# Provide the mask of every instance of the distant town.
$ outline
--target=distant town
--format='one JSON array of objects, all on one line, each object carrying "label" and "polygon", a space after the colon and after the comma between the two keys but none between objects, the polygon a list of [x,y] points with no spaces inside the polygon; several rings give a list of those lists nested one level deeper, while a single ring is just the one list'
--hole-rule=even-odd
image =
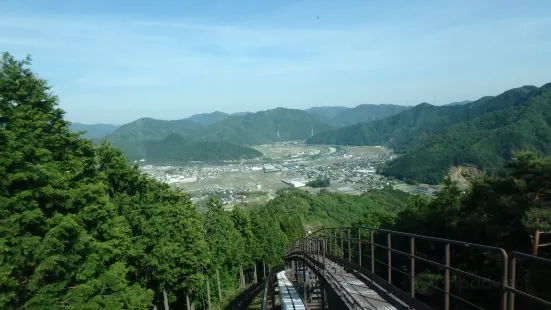
[{"label": "distant town", "polygon": [[412,186],[377,174],[378,168],[386,162],[397,157],[392,151],[381,147],[342,147],[306,145],[297,141],[261,145],[253,147],[264,153],[264,157],[245,161],[227,161],[220,163],[197,162],[182,166],[162,166],[148,164],[146,159],[137,162],[143,172],[152,177],[190,194],[194,201],[199,201],[213,195],[229,208],[235,204],[251,202],[264,202],[273,198],[278,190],[284,188],[298,188],[316,194],[323,189],[308,187],[307,183],[318,178],[330,179],[330,186],[324,190],[354,195],[359,195],[370,190],[392,187],[414,194],[434,195],[438,188],[434,186]]}]

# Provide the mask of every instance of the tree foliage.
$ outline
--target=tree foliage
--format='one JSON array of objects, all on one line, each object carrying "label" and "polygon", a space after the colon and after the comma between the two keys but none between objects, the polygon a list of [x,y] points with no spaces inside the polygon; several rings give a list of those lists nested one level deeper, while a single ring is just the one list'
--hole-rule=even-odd
[{"label": "tree foliage", "polygon": [[70,130],[68,122],[63,119],[64,112],[57,107],[57,97],[52,95],[49,85],[30,70],[30,57],[20,61],[4,52],[0,65],[0,308],[57,309],[149,309],[153,304],[162,305],[166,294],[168,303],[176,306],[184,304],[186,293],[197,303],[205,291],[205,281],[219,268],[226,288],[237,282],[236,266],[248,267],[262,260],[277,261],[283,252],[274,252],[276,259],[258,250],[257,243],[268,247],[273,244],[287,245],[271,238],[282,234],[280,227],[273,236],[260,229],[270,225],[264,217],[251,217],[246,213],[236,211],[231,214],[223,210],[219,202],[212,200],[205,211],[190,202],[189,197],[147,177],[127,161],[121,151],[106,143],[96,146]]},{"label": "tree foliage", "polygon": [[314,180],[307,183],[306,185],[315,188],[325,188],[330,186],[330,179],[328,178],[318,178]]}]

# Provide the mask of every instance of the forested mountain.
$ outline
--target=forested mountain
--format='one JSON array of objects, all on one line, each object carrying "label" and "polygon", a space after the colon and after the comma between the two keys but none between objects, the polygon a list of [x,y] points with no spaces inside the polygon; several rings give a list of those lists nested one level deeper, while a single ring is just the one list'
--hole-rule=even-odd
[{"label": "forested mountain", "polygon": [[[159,141],[153,140],[144,141],[144,157],[138,156],[133,158],[136,159],[145,158],[148,163],[177,163],[193,161],[217,161],[239,159],[249,159],[263,156],[262,153],[252,148],[237,145],[222,141],[196,141],[183,137],[178,134],[174,133],[169,135],[164,139]],[[126,154],[129,159],[134,159],[127,154]]]},{"label": "forested mountain", "polygon": [[188,117],[187,120],[203,125],[211,125],[217,122],[225,119],[230,116],[229,114],[217,111],[214,111],[216,112],[198,114]]},{"label": "forested mountain", "polygon": [[486,107],[485,113],[468,121],[458,123],[450,126],[440,133],[426,139],[423,143],[416,146],[412,145],[406,153],[389,164],[384,168],[383,173],[407,180],[430,183],[435,183],[441,180],[452,165],[473,164],[491,174],[499,171],[507,160],[511,159],[513,150],[533,149],[544,154],[549,154],[551,150],[551,83],[522,96],[518,96],[519,100],[508,109],[496,110]]},{"label": "forested mountain", "polygon": [[461,117],[455,107],[437,107],[426,103],[422,103],[405,111],[384,119],[366,123],[361,123],[317,134],[307,140],[309,144],[362,145],[388,145],[395,148],[397,144],[405,143],[411,138],[421,139],[435,131],[441,130],[451,123],[457,122]]},{"label": "forested mountain", "polygon": [[[544,104],[548,101],[540,94],[546,87],[525,86],[507,91],[496,97],[489,96],[463,105],[443,106],[434,106],[424,103],[390,117],[374,122],[358,124],[318,134],[306,141],[312,144],[382,145],[391,146],[396,152],[405,154],[402,158],[390,163],[384,171],[388,175],[392,175],[408,180],[434,183],[440,181],[445,173],[451,166],[465,163],[474,164],[483,169],[487,168],[495,170],[500,167],[512,149],[517,149],[514,144],[498,142],[503,146],[498,149],[491,145],[496,143],[485,138],[498,133],[495,129],[512,125],[516,121],[507,115],[515,115],[524,120],[529,116],[520,112],[530,105],[532,99]],[[465,158],[453,157],[450,152],[475,144],[481,149],[486,149],[486,154],[475,156],[464,154]],[[531,138],[522,147],[530,146],[546,152],[547,146],[545,140],[538,142]],[[492,121],[492,127],[481,127],[477,124],[481,121]],[[495,151],[495,155],[491,160],[494,164],[488,165],[489,155]],[[421,167],[421,157],[427,159],[425,166]],[[540,121],[533,125],[545,131],[545,126],[541,128]],[[478,121],[478,117],[486,117]],[[483,160],[480,156],[488,158]],[[442,141],[446,141],[445,147]],[[423,175],[418,174],[423,171]]]},{"label": "forested mountain", "polygon": [[354,108],[347,109],[342,111],[338,114],[331,118],[332,123],[337,126],[345,126],[377,120],[391,116],[396,114],[411,107],[403,106],[387,104],[374,105],[370,104],[364,104],[358,106]]},{"label": "forested mountain", "polygon": [[71,123],[70,128],[73,132],[77,132],[86,131],[83,137],[93,139],[97,139],[102,138],[111,133],[120,126],[108,124],[89,124],[75,123]]},{"label": "forested mountain", "polygon": [[117,147],[122,149],[128,158],[137,159],[145,157],[145,151],[144,142],[150,140],[162,140],[173,132],[187,137],[197,135],[204,126],[186,119],[169,121],[149,118],[142,118],[124,125],[120,127],[112,133],[106,136],[106,139],[112,143]]},{"label": "forested mountain", "polygon": [[313,137],[307,140],[307,143],[316,144],[367,145],[387,145],[399,151],[404,151],[412,141],[418,142],[445,129],[449,126],[459,122],[466,121],[489,112],[509,108],[518,104],[522,104],[530,92],[538,88],[534,86],[525,86],[507,91],[500,95],[495,97],[488,96],[464,105],[442,106],[434,106],[427,103],[422,103],[390,117],[367,123],[362,123],[317,134]]},{"label": "forested mountain", "polygon": [[[212,150],[228,145],[228,154],[223,155],[217,151],[217,155],[211,158],[217,160],[221,158],[230,159],[231,155],[238,154],[236,146],[230,144],[245,145],[250,145],[267,143],[277,141],[277,131],[279,131],[280,141],[305,139],[311,136],[312,129],[317,132],[333,129],[330,125],[320,117],[313,115],[301,110],[278,108],[277,109],[239,115],[223,115],[218,113],[197,115],[187,119],[168,121],[147,118],[143,118],[122,126],[105,138],[124,151],[128,158],[135,159],[145,158],[148,149],[145,145],[152,145],[150,140],[157,141],[164,140],[170,133],[175,133],[191,141],[197,141],[226,142],[227,144],[218,144],[208,143]],[[218,117],[224,118],[209,125],[202,125],[197,122],[208,123]],[[187,158],[189,153],[181,157]]]},{"label": "forested mountain", "polygon": [[332,129],[332,126],[323,121],[318,117],[301,110],[281,108],[277,108],[272,110],[262,111],[239,116],[232,116],[224,120],[207,127],[204,132],[203,136],[210,141],[224,141],[242,145],[250,145],[268,143],[277,141],[277,132],[279,131],[280,141],[293,140],[301,140],[310,137],[312,129],[316,132],[320,132]]},{"label": "forested mountain", "polygon": [[347,107],[337,106],[325,106],[323,107],[314,107],[304,110],[307,112],[311,114],[317,115],[327,119],[330,120],[332,119],[340,113],[348,109]]}]

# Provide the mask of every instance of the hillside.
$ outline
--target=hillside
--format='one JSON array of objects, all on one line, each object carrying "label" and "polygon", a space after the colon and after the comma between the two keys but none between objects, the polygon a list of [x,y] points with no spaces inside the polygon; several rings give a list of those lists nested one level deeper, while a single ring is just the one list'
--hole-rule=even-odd
[{"label": "hillside", "polygon": [[312,144],[356,145],[360,146],[367,145],[386,145],[396,148],[396,146],[402,143],[407,143],[410,138],[421,139],[425,136],[442,129],[448,124],[459,120],[459,116],[455,107],[438,107],[423,103],[390,117],[380,120],[343,127],[338,129],[317,134],[307,140],[307,143]]},{"label": "hillside", "polygon": [[145,158],[148,163],[177,163],[193,161],[217,161],[239,159],[247,159],[261,157],[262,153],[252,148],[240,146],[226,142],[218,141],[195,141],[185,138],[178,134],[169,134],[165,139],[158,141],[154,140],[144,141],[144,146]]},{"label": "hillside", "polygon": [[471,120],[452,125],[442,132],[429,138],[422,144],[415,147],[402,156],[391,162],[383,170],[383,174],[394,176],[406,180],[428,183],[435,183],[441,180],[450,167],[455,165],[472,164],[491,174],[497,173],[512,156],[512,152],[519,150],[533,149],[545,154],[549,154],[551,150],[551,83],[533,91],[527,97],[519,96],[522,101],[506,109],[491,111]]},{"label": "hillside", "polygon": [[332,119],[340,113],[350,108],[339,106],[327,106],[325,107],[314,107],[304,110],[307,112],[311,114],[323,117],[327,119]]},{"label": "hillside", "polygon": [[[484,169],[495,171],[503,165],[504,160],[510,156],[511,150],[528,147],[535,147],[545,152],[547,142],[533,140],[535,136],[528,131],[540,132],[545,121],[538,119],[531,119],[533,128],[522,126],[522,130],[518,132],[511,131],[507,126],[513,126],[514,122],[525,121],[527,115],[518,116],[533,100],[546,102],[544,98],[536,99],[536,95],[541,97],[546,87],[525,86],[509,90],[495,97],[487,96],[467,104],[447,106],[434,106],[424,103],[390,117],[377,121],[350,126],[319,134],[306,141],[311,144],[376,145],[385,145],[404,155],[389,164],[384,173],[388,175],[411,181],[432,183],[439,182],[451,166],[459,164],[472,164]],[[512,120],[513,115],[520,120]]]},{"label": "hillside", "polygon": [[162,140],[170,134],[175,133],[185,136],[192,136],[199,133],[203,126],[189,120],[176,120],[170,121],[162,120],[158,120],[150,118],[142,118],[124,125],[105,137],[109,141],[115,146],[122,149],[129,159],[142,159],[145,155],[144,141],[151,140]]},{"label": "hillside", "polygon": [[396,114],[402,111],[406,110],[411,107],[386,104],[376,105],[368,104],[364,104],[358,106],[354,108],[347,109],[342,111],[331,119],[332,123],[337,126],[346,126],[364,122],[370,122],[374,120],[379,120]]},{"label": "hillside", "polygon": [[211,125],[217,122],[225,119],[230,116],[229,114],[217,111],[214,111],[216,112],[197,114],[192,116],[185,119],[205,126]]},{"label": "hillside", "polygon": [[281,108],[275,109],[242,115],[232,116],[224,120],[207,127],[204,132],[204,137],[209,140],[214,141],[224,141],[242,145],[249,145],[269,143],[277,141],[277,132],[279,131],[279,140],[283,141],[288,140],[302,140],[308,138],[311,134],[312,129],[316,132],[330,131],[333,127],[318,117],[301,110]]},{"label": "hillside", "polygon": [[87,131],[82,136],[86,138],[93,139],[102,138],[116,130],[120,126],[108,124],[89,124],[75,123],[71,123],[69,126],[70,130],[74,132]]},{"label": "hillside", "polygon": [[483,114],[509,108],[522,103],[530,93],[538,88],[534,86],[524,86],[509,90],[495,97],[487,96],[464,105],[433,106],[425,102],[390,117],[367,123],[361,123],[318,134],[306,141],[310,144],[360,145],[383,145],[391,147],[397,152],[402,153],[422,143],[429,137],[441,132],[453,124],[470,120]]}]

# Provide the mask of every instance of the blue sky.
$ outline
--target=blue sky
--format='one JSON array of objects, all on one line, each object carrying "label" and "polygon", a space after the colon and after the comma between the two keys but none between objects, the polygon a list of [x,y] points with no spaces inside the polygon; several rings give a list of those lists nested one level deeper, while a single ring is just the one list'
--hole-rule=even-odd
[{"label": "blue sky", "polygon": [[180,119],[193,114],[218,110],[223,112],[256,111],[278,107],[301,108],[329,105],[355,106],[366,103],[418,104],[423,101],[440,104],[497,94],[507,89],[528,84],[539,86],[551,81],[551,1],[485,0],[417,0],[302,1],[280,0],[244,1],[108,0],[0,0],[0,50],[6,50],[19,57],[29,54],[33,55],[33,68],[40,76],[49,80],[69,120],[87,123],[125,123],[141,117]]}]

